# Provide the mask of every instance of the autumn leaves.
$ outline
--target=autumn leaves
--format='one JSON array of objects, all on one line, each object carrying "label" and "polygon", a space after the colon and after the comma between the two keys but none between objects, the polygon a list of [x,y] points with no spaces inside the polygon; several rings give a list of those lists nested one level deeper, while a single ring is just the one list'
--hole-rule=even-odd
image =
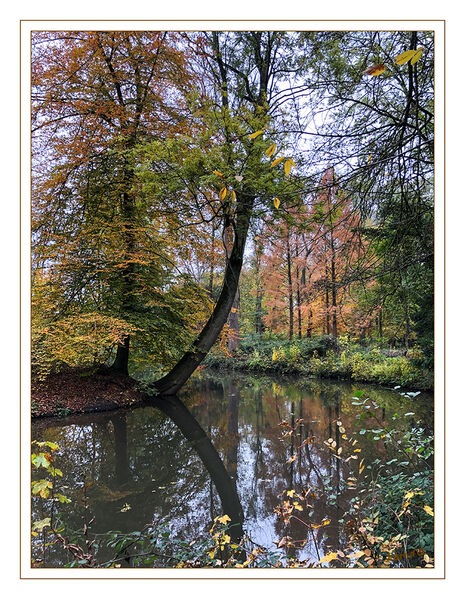
[{"label": "autumn leaves", "polygon": [[[280,156],[271,161],[270,168],[274,168],[284,161],[283,168],[285,178],[290,175],[292,167],[296,168],[296,164],[292,158],[287,156]],[[234,202],[236,198],[236,191],[231,187],[229,189],[226,183],[219,189],[219,198],[220,202],[224,202],[229,194],[232,202]],[[264,152],[265,156],[271,160],[277,151],[277,145],[274,141]],[[248,136],[248,140],[254,140],[265,133],[266,126],[264,128],[256,131]],[[280,198],[274,197],[272,201],[275,209],[278,210],[281,203]],[[213,170],[212,173],[219,177],[225,182],[226,177],[221,171]],[[234,178],[237,182],[242,182],[244,177],[241,175],[235,175]]]},{"label": "autumn leaves", "polygon": [[[394,58],[395,64],[398,66],[404,65],[410,61],[410,64],[413,65],[420,59],[423,53],[423,48],[421,47],[417,49],[408,50],[398,55]],[[369,67],[365,72],[365,74],[373,76],[378,76],[385,72],[387,67],[383,63],[379,63]]]}]

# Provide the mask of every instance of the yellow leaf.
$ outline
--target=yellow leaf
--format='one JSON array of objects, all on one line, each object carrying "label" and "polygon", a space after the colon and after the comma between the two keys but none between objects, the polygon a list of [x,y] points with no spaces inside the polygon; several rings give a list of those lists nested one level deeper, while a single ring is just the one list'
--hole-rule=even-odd
[{"label": "yellow leaf", "polygon": [[276,209],[278,209],[280,204],[280,201],[276,196],[273,200],[274,205]]},{"label": "yellow leaf", "polygon": [[231,521],[230,517],[227,515],[223,515],[222,517],[218,518],[218,521],[226,526],[227,522]]},{"label": "yellow leaf", "polygon": [[293,502],[294,507],[299,511],[303,511],[303,507],[297,502]]},{"label": "yellow leaf", "polygon": [[423,53],[423,48],[419,48],[416,52],[411,61],[411,65],[414,65],[421,57]]},{"label": "yellow leaf", "polygon": [[290,159],[287,159],[285,163],[284,164],[284,171],[286,176],[288,176],[290,173],[292,167],[292,163]]},{"label": "yellow leaf", "polygon": [[271,167],[273,167],[280,163],[281,161],[285,159],[285,157],[281,157],[276,159],[271,163]]},{"label": "yellow leaf", "polygon": [[259,130],[249,135],[249,139],[253,140],[254,139],[260,135],[264,133],[264,131],[263,130]]},{"label": "yellow leaf", "polygon": [[276,151],[277,148],[276,143],[273,143],[266,151],[265,153],[267,157],[271,157]]},{"label": "yellow leaf", "polygon": [[412,57],[416,54],[417,50],[408,50],[404,52],[395,57],[395,61],[397,65],[402,65],[409,61]]},{"label": "yellow leaf", "polygon": [[220,191],[220,196],[219,194],[220,201],[223,201],[226,196],[227,192],[227,188],[225,187],[223,187]]},{"label": "yellow leaf", "polygon": [[294,455],[290,458],[288,459],[286,463],[291,463],[296,460],[297,456],[297,454]]},{"label": "yellow leaf", "polygon": [[347,557],[350,558],[355,558],[357,559],[366,554],[365,553],[365,552],[361,550],[353,554],[348,555]]},{"label": "yellow leaf", "polygon": [[293,489],[291,490],[286,492],[289,497],[293,497],[295,495],[296,491]]},{"label": "yellow leaf", "polygon": [[322,558],[319,563],[323,563],[327,562],[328,563],[334,560],[334,559],[338,559],[337,554],[338,553],[332,552],[330,553],[329,553]]},{"label": "yellow leaf", "polygon": [[224,178],[224,175],[220,172],[216,170],[213,170],[212,172],[217,175],[221,177],[222,178]]},{"label": "yellow leaf", "polygon": [[236,199],[236,194],[234,190],[233,191],[232,189],[231,194],[232,201],[235,201]]},{"label": "yellow leaf", "polygon": [[372,154],[370,154],[367,160],[367,164],[368,164],[370,163],[372,158]]},{"label": "yellow leaf", "polygon": [[373,65],[366,70],[365,73],[372,76],[377,76],[383,73],[386,69],[386,67],[382,64],[375,64],[377,65]]},{"label": "yellow leaf", "polygon": [[433,509],[429,506],[428,505],[424,505],[424,511],[429,514],[429,515],[434,517],[434,513]]}]

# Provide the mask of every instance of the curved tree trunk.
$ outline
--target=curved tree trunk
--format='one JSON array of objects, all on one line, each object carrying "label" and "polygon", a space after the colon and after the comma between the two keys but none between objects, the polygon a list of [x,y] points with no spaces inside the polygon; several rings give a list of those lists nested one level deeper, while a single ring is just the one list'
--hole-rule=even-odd
[{"label": "curved tree trunk", "polygon": [[227,262],[225,272],[222,289],[219,298],[212,314],[198,337],[194,342],[191,350],[187,351],[170,372],[155,383],[155,388],[160,395],[175,395],[203,360],[217,339],[223,327],[227,320],[236,295],[243,261],[244,252],[250,220],[250,207],[245,207],[245,203],[241,201],[243,208],[237,220],[234,243],[230,258]]}]

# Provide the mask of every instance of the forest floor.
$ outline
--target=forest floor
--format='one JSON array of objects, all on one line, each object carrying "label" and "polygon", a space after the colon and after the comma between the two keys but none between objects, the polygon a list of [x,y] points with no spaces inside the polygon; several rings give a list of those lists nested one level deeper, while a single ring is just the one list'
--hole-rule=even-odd
[{"label": "forest floor", "polygon": [[144,398],[143,393],[137,389],[137,381],[128,376],[109,373],[104,374],[80,370],[72,370],[50,375],[41,383],[33,383],[31,390],[31,411],[33,417],[54,416],[64,416],[77,413],[102,412],[135,405],[142,402]]}]

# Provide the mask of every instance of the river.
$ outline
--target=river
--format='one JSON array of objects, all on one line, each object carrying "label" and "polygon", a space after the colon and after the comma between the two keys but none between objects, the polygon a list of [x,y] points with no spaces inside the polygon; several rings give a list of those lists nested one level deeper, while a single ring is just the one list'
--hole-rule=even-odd
[{"label": "river", "polygon": [[[339,423],[343,424],[346,436],[354,436],[367,468],[397,458],[381,439],[373,441],[359,431],[375,423],[373,419],[358,420],[357,416],[365,410],[357,394],[374,401],[376,422],[387,422],[396,413],[396,428],[406,430],[420,424],[430,430],[433,425],[433,403],[431,393],[401,395],[399,390],[340,382],[313,380],[302,381],[203,372],[190,382],[179,398],[122,411],[35,420],[32,426],[32,439],[58,442],[60,449],[56,464],[64,473],[59,482],[62,490],[72,501],[59,507],[68,530],[79,530],[83,524],[82,489],[85,483],[92,483],[88,490],[89,504],[86,517],[95,516],[91,533],[102,534],[110,530],[137,531],[149,522],[166,523],[173,535],[189,540],[208,534],[214,517],[227,513],[237,525],[235,532],[244,532],[259,546],[276,549],[276,542],[287,535],[303,541],[299,557],[316,559],[329,550],[343,546],[346,537],[340,521],[354,492],[347,484],[350,469],[323,442],[329,439],[341,444]],[[329,520],[329,524],[315,530],[313,539],[309,529],[294,518],[288,526],[278,518],[275,509],[288,493],[314,488],[312,512],[304,517],[318,523]],[[45,566],[58,567],[63,566],[67,559],[60,551],[51,548]],[[41,518],[39,501],[33,500],[33,518]],[[298,448],[306,438],[315,440]],[[286,436],[291,427],[296,434]]]}]

